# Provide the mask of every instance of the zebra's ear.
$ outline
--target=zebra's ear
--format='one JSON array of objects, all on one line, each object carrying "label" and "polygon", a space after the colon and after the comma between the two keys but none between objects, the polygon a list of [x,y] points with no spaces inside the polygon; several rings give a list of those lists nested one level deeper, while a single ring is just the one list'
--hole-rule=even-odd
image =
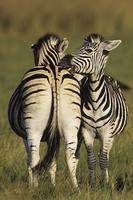
[{"label": "zebra's ear", "polygon": [[110,51],[114,49],[119,46],[119,44],[123,41],[119,40],[109,40],[105,42],[104,43],[104,48],[105,50]]},{"label": "zebra's ear", "polygon": [[36,46],[36,44],[31,44],[31,49],[34,49]]},{"label": "zebra's ear", "polygon": [[66,39],[68,38],[64,38],[61,43],[59,47],[59,51],[60,53],[64,53],[68,47],[69,43],[70,42]]}]

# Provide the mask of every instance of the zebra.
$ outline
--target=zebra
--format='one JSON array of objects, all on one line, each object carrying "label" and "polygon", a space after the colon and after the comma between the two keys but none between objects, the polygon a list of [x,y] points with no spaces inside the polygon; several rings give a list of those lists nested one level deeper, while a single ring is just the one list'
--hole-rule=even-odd
[{"label": "zebra", "polygon": [[111,149],[113,144],[114,136],[120,134],[124,129],[127,123],[128,117],[128,108],[120,88],[116,80],[109,76],[105,74],[104,70],[106,66],[107,59],[110,51],[116,48],[121,42],[121,40],[106,40],[99,34],[93,33],[84,39],[83,45],[76,51],[69,55],[67,55],[61,60],[61,64],[67,67],[67,65],[71,66],[71,72],[81,83],[82,87],[81,91],[82,109],[82,118],[81,131],[83,136],[87,151],[87,156],[89,172],[89,185],[94,186],[96,182],[95,172],[96,166],[96,159],[94,154],[93,145],[95,138],[99,138],[101,142],[101,146],[99,156],[99,162],[102,174],[102,183],[105,185],[109,183],[108,166],[109,168],[109,153]]},{"label": "zebra", "polygon": [[[79,158],[79,150],[81,143],[81,136],[79,131],[81,122],[81,108],[80,85],[78,81],[74,78],[68,70],[64,69],[64,67],[62,68],[59,64],[56,68],[55,78],[56,82],[56,86],[57,104],[56,106],[57,110],[57,128],[59,132],[61,137],[63,136],[65,140],[66,161],[70,172],[70,176],[74,187],[79,193],[79,189],[77,180],[76,175],[76,170]],[[39,170],[42,171],[42,169],[46,168],[45,163],[43,160],[36,168],[40,167],[39,168]],[[33,44],[33,52],[34,56],[35,64],[37,64],[36,60],[38,60],[36,58],[38,54],[35,50]],[[53,174],[54,175],[54,179],[55,181],[55,177],[56,169]],[[54,164],[56,165],[56,160],[54,160]]]},{"label": "zebra", "polygon": [[54,185],[55,180],[54,173],[56,166],[53,158],[57,156],[59,145],[60,137],[56,128],[56,119],[55,112],[56,114],[55,97],[55,82],[54,84],[55,76],[55,67],[63,56],[65,51],[68,46],[68,41],[65,37],[62,41],[57,34],[49,33],[38,39],[37,44],[32,46],[34,54],[35,61],[35,66],[27,71],[24,75],[20,83],[11,97],[8,108],[8,115],[9,123],[11,127],[18,136],[22,137],[24,142],[27,153],[27,159],[29,175],[29,184],[31,185],[38,186],[37,172],[34,170],[35,166],[39,164],[40,158],[39,151],[40,141],[47,141],[48,147],[47,153],[45,157],[44,161],[46,165],[50,164],[51,165],[49,170],[51,175],[51,180]]},{"label": "zebra", "polygon": [[[23,86],[23,91],[21,86],[17,89],[17,94],[18,95],[14,94],[10,102],[9,107],[9,121],[13,129],[14,118],[12,117],[14,108],[18,110],[18,106],[14,101],[14,95],[18,98],[19,94],[25,99],[27,87],[29,88],[29,81],[26,80],[33,75],[33,73],[48,76],[42,81],[47,83],[48,87],[50,87],[50,92],[45,97],[46,98],[42,97],[42,102],[39,103],[39,108],[35,109],[35,114],[32,112],[35,116],[35,120],[34,123],[28,123],[33,120],[31,120],[31,116],[25,116],[25,108],[29,113],[29,108],[23,102],[23,99],[18,99],[18,103],[20,106],[19,113],[23,113],[20,121],[19,117],[15,118],[15,124],[17,127],[15,130],[22,138],[23,136],[26,145],[27,153],[29,153],[29,144],[26,139],[26,133],[30,127],[31,133],[32,138],[34,129],[31,125],[36,126],[40,128],[40,124],[37,123],[43,122],[43,134],[38,140],[40,145],[40,139],[42,136],[42,141],[48,141],[48,149],[47,154],[42,162],[38,162],[40,160],[38,151],[36,162],[31,167],[30,163],[29,175],[32,178],[34,174],[34,185],[38,185],[36,172],[37,170],[42,171],[50,166],[51,179],[53,184],[55,185],[56,159],[59,148],[60,137],[64,136],[65,140],[65,144],[66,158],[72,181],[75,188],[79,191],[76,175],[76,169],[78,161],[78,154],[76,150],[78,141],[78,131],[80,126],[81,120],[81,111],[80,104],[81,106],[80,89],[80,85],[78,81],[72,76],[70,72],[60,66],[56,66],[59,62],[50,62],[54,60],[55,54],[52,58],[53,53],[53,49],[49,49],[48,44],[50,45],[52,41],[46,41],[46,37],[44,42],[43,40],[40,51],[40,44],[38,48],[38,43],[32,46],[34,57],[36,67],[31,69],[25,74],[23,79],[20,85],[24,85]],[[45,113],[45,109],[49,109],[43,106],[43,101],[47,102],[52,98],[52,107],[47,112],[47,114],[50,118],[48,123],[46,120],[46,118],[40,121],[40,116],[36,116],[36,113],[42,105],[43,107],[40,112],[43,116]],[[29,106],[33,106],[32,109],[36,108],[33,102],[34,99],[31,95]],[[18,131],[18,126],[24,129],[28,127],[25,132],[20,132],[20,128]],[[23,128],[23,120],[27,120],[27,125]],[[63,49],[66,48],[66,40],[65,43],[61,45]],[[38,90],[43,90],[40,86],[40,79],[39,81],[39,86]],[[33,151],[36,146],[30,144],[30,147],[33,147]],[[35,85],[36,90],[36,85],[33,78],[33,86]],[[58,45],[55,49],[57,50],[60,46]],[[51,91],[51,84],[53,88],[53,91]],[[51,96],[51,92],[53,92],[53,98]],[[22,107],[20,104],[20,100],[22,101]],[[23,80],[26,83],[22,84]],[[17,107],[17,108],[13,105],[14,103]],[[19,133],[25,133],[22,135]],[[36,143],[36,137],[34,141]],[[53,75],[51,79],[51,74]],[[24,92],[24,97],[22,96]]]}]

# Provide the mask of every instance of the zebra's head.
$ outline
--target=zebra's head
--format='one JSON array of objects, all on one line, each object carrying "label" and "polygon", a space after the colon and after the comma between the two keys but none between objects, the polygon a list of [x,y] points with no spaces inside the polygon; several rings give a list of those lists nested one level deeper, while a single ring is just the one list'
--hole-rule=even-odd
[{"label": "zebra's head", "polygon": [[32,45],[31,47],[33,51],[34,57],[35,65],[40,65],[44,66],[48,64],[53,65],[57,65],[59,63],[60,59],[64,57],[64,54],[67,48],[69,43],[67,39],[65,37],[62,41],[58,35],[51,33],[49,33],[38,39],[37,43]]},{"label": "zebra's head", "polygon": [[73,73],[82,74],[84,75],[89,74],[89,75],[93,74],[97,77],[103,70],[107,61],[108,56],[109,52],[117,47],[121,42],[121,40],[104,40],[104,39],[101,35],[93,33],[84,39],[83,45],[75,52],[71,54],[71,60],[69,61],[73,67],[71,68]]}]

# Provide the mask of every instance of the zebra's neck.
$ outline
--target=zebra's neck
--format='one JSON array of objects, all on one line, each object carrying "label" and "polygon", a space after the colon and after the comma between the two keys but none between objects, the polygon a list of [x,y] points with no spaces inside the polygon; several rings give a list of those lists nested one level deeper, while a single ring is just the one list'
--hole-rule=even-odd
[{"label": "zebra's neck", "polygon": [[59,58],[58,54],[54,51],[52,53],[52,49],[51,51],[46,50],[48,51],[44,50],[46,49],[41,49],[39,54],[38,65],[41,65],[46,66],[47,65],[54,66],[58,64],[60,59]]},{"label": "zebra's neck", "polygon": [[101,74],[98,79],[97,79],[95,75],[91,75],[88,81],[88,85],[87,90],[88,90],[87,94],[88,92],[88,97],[89,101],[93,108],[95,110],[99,109],[104,110],[105,99],[104,99],[107,94],[108,98],[110,98],[110,96],[107,86],[106,81],[104,77],[104,73],[101,73]]},{"label": "zebra's neck", "polygon": [[102,69],[98,74],[94,73],[89,76],[89,83],[92,89],[92,91],[97,91],[98,89],[102,84],[104,80],[104,73]]},{"label": "zebra's neck", "polygon": [[52,70],[54,77],[55,79],[56,77],[56,65],[57,67],[59,60],[59,56],[55,53],[57,52],[52,52],[51,50],[51,52],[47,50],[48,51],[44,51],[44,49],[41,49],[39,56],[38,63],[39,67],[40,65],[46,67],[46,66],[50,66],[51,71]]}]

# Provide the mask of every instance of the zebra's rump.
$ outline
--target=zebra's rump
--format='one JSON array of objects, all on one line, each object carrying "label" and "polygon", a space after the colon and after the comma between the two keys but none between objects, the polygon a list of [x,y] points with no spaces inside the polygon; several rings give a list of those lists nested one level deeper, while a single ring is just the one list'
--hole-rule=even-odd
[{"label": "zebra's rump", "polygon": [[[20,85],[19,85],[13,94],[10,100],[8,108],[8,117],[9,123],[13,131],[19,136],[26,140],[27,138],[27,134],[25,129],[23,116],[24,108],[22,104],[20,91]],[[51,108],[51,112],[50,116],[49,121],[45,130],[44,131],[41,141],[47,141],[49,136],[49,132],[51,128],[51,125],[53,113],[53,108]]]},{"label": "zebra's rump", "polygon": [[19,85],[16,89],[11,97],[10,102],[9,100],[8,111],[8,117],[9,123],[14,132],[21,137],[25,139],[27,138],[25,130],[23,124],[22,111],[22,107],[20,93],[20,87],[21,89],[20,83]]},{"label": "zebra's rump", "polygon": [[[29,127],[26,127],[25,122],[29,121],[30,123],[36,114],[36,110],[40,110],[40,114],[39,118],[41,119],[42,116],[46,114],[41,111],[42,104],[47,105],[47,101],[45,104],[46,99],[51,98],[52,100],[52,93],[50,83],[51,85],[51,71],[48,69],[41,66],[39,68],[39,66],[31,69],[25,73],[23,78],[21,82],[13,94],[10,100],[8,110],[8,117],[11,128],[13,129],[15,133],[24,139],[27,139],[27,133],[26,129]],[[50,130],[53,113],[53,102],[49,100],[48,99],[51,108],[49,112],[50,117],[49,117],[47,125],[43,131],[42,141],[46,140],[48,137],[49,131],[48,133],[49,128]],[[36,121],[35,119],[35,123],[37,123]]]}]

